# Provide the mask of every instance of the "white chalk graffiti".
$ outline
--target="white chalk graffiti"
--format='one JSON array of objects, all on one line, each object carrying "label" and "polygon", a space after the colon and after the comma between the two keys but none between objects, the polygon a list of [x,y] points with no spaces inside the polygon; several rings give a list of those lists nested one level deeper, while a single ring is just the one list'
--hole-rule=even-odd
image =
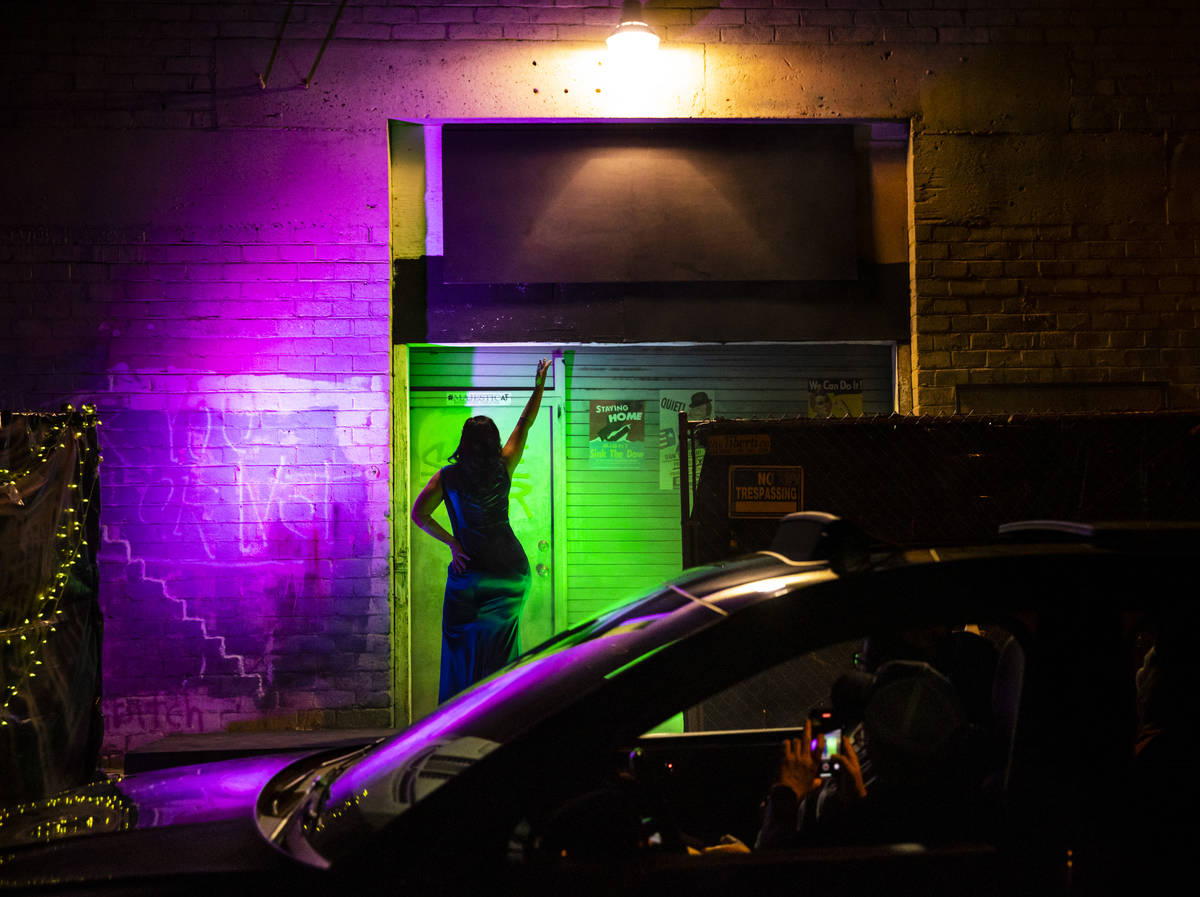
[{"label": "white chalk graffiti", "polygon": [[[257,673],[248,673],[245,668],[246,661],[244,655],[227,652],[225,636],[209,634],[206,619],[189,613],[188,600],[171,595],[167,579],[152,576],[147,573],[145,560],[134,556],[129,541],[113,536],[108,526],[102,525],[101,532],[106,555],[116,546],[130,566],[135,568],[138,580],[154,583],[160,587],[163,597],[178,607],[180,620],[197,624],[201,636],[205,643],[213,647],[219,657],[234,662],[237,677],[253,680],[257,683],[256,693],[260,698],[265,692],[264,676]],[[202,678],[206,672],[207,654],[202,651],[200,674]]]},{"label": "white chalk graffiti", "polygon": [[[130,660],[131,679],[119,681],[127,693],[109,692],[104,703],[132,726],[181,725],[192,731],[214,728],[231,715],[243,718],[279,707],[283,693],[305,692],[305,700],[329,688],[334,670],[310,662],[306,640],[317,639],[340,577],[346,577],[344,596],[357,608],[377,599],[359,592],[361,581],[387,569],[386,544],[386,471],[354,437],[370,429],[370,419],[358,413],[351,426],[339,426],[340,411],[326,408],[235,413],[209,408],[121,413],[103,435],[107,460],[101,471],[104,551],[125,568],[107,573],[105,587],[129,600],[165,601],[161,609],[149,610],[149,629],[137,618],[110,623],[123,648],[145,639],[156,621],[181,620],[189,625],[158,645],[144,642],[145,662]],[[193,699],[188,711],[164,718],[160,711],[182,693]],[[154,584],[144,595],[138,591],[138,581]]]}]

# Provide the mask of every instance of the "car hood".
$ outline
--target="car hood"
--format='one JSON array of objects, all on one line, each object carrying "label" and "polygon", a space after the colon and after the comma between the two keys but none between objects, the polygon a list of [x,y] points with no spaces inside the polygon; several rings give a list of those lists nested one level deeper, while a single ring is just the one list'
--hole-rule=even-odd
[{"label": "car hood", "polygon": [[82,882],[103,882],[136,890],[135,880],[155,881],[167,876],[194,873],[259,872],[276,875],[293,864],[260,836],[255,824],[255,797],[273,776],[304,755],[282,754],[231,760],[113,778],[34,802],[0,808],[0,889],[26,891],[38,887],[70,886]]},{"label": "car hood", "polygon": [[0,809],[0,850],[122,831],[243,818],[252,823],[256,797],[265,784],[278,772],[298,758],[294,753],[229,760],[108,779],[41,800]]}]

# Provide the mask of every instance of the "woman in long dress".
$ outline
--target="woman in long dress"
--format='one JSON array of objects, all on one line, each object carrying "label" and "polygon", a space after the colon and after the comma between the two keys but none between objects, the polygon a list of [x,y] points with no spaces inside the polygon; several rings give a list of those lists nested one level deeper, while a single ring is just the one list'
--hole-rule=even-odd
[{"label": "woman in long dress", "polygon": [[[443,609],[443,631],[439,704],[519,656],[519,620],[531,579],[528,560],[508,521],[508,498],[514,472],[539,409],[549,362],[543,358],[538,364],[533,391],[507,442],[501,448],[497,424],[487,416],[474,416],[464,423],[460,441],[448,464],[432,476],[415,501],[411,515],[416,525],[451,549]],[[431,515],[444,501],[453,532],[448,532]]]}]

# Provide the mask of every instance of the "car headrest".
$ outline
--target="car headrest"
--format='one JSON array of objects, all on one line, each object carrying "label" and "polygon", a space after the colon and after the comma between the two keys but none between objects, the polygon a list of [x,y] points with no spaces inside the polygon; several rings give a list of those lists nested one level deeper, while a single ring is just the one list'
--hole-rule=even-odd
[{"label": "car headrest", "polygon": [[883,665],[877,672],[864,708],[863,721],[869,755],[879,779],[902,784],[918,784],[944,778],[947,764],[953,761],[968,720],[952,682],[928,664],[912,661],[893,661]]},{"label": "car headrest", "polygon": [[865,569],[870,561],[868,537],[852,522],[823,512],[806,511],[793,513],[783,517],[769,550],[793,561],[826,560],[837,575],[845,575]]},{"label": "car headrest", "polygon": [[992,722],[992,694],[999,653],[995,645],[986,637],[970,631],[960,630],[948,633],[937,644],[935,666],[950,680],[963,703],[969,722],[989,728]]},{"label": "car headrest", "polygon": [[862,721],[866,706],[876,682],[876,677],[869,672],[855,670],[841,675],[833,684],[831,690],[831,703],[836,718],[843,727],[854,725]]}]

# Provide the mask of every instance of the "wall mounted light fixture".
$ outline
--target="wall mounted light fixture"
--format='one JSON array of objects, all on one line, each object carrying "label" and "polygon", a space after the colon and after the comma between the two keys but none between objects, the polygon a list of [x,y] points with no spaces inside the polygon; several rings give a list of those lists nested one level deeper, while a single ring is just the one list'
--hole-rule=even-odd
[{"label": "wall mounted light fixture", "polygon": [[624,56],[636,56],[656,51],[659,45],[659,37],[646,21],[641,0],[624,0],[621,11],[620,24],[606,40],[610,52]]}]

